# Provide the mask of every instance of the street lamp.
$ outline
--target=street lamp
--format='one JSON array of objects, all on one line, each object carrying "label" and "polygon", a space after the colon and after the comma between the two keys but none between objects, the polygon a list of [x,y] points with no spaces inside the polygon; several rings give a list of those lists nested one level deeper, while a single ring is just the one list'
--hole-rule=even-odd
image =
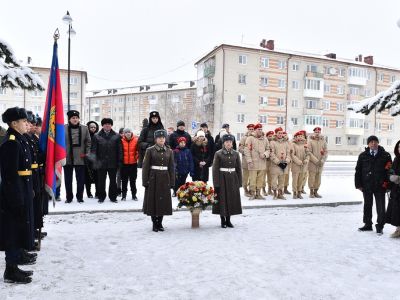
[{"label": "street lamp", "polygon": [[69,11],[68,10],[66,14],[62,19],[68,26],[68,70],[68,112],[70,109],[70,54],[71,36],[72,36],[76,35],[76,31],[72,28],[72,22],[73,20],[69,13]]}]

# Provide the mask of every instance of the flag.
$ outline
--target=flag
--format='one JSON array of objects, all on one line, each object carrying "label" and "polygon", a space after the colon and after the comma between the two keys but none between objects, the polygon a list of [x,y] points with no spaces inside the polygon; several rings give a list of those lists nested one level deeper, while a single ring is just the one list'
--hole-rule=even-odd
[{"label": "flag", "polygon": [[65,133],[64,126],[64,116],[62,96],[60,76],[58,62],[57,49],[58,47],[56,39],[53,48],[53,55],[45,106],[42,127],[39,144],[42,151],[46,154],[44,182],[45,189],[52,198],[54,204],[56,189],[61,183],[62,170],[62,166],[65,165],[66,159]]}]

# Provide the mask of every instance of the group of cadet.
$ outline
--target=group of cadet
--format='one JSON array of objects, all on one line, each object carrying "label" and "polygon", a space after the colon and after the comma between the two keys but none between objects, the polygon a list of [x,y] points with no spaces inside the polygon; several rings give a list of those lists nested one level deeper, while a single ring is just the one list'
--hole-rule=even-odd
[{"label": "group of cadet", "polygon": [[31,251],[40,251],[41,240],[48,234],[41,231],[43,224],[43,216],[48,213],[48,203],[49,197],[44,188],[43,182],[44,178],[44,156],[39,149],[39,138],[42,122],[40,118],[22,108],[14,107],[6,110],[2,115],[2,121],[8,125],[8,129],[1,138],[0,155],[1,180],[0,189],[0,250],[5,251],[6,268],[4,274],[4,281],[14,283],[30,283],[34,271],[26,271],[19,269],[18,265],[30,265],[36,262],[37,254]]},{"label": "group of cadet", "polygon": [[[263,132],[263,128],[261,124],[249,124],[247,127],[247,132],[241,139],[239,145],[239,151],[242,155],[243,181],[243,186],[245,194],[251,200],[259,199],[265,200],[264,196],[272,195],[274,200],[280,199],[285,200],[285,194],[291,194],[288,189],[289,183],[289,174],[292,173],[292,185],[293,199],[303,199],[302,194],[306,193],[304,189],[308,177],[308,184],[310,191],[310,198],[320,198],[322,197],[318,192],[321,182],[321,177],[324,164],[327,159],[328,153],[326,140],[321,134],[321,127],[315,127],[312,134],[308,137],[306,131],[302,130],[295,133],[292,140],[290,142],[287,134],[281,127],[277,128],[273,131]],[[268,192],[266,189],[268,184]]]}]

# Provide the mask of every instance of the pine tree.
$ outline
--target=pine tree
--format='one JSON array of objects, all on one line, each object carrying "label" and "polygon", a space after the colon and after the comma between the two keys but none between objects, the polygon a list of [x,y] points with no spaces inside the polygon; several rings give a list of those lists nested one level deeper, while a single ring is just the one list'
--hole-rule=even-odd
[{"label": "pine tree", "polygon": [[37,73],[28,67],[20,65],[17,60],[10,46],[4,41],[0,39],[0,88],[12,88],[10,89],[19,88],[29,90],[44,90],[45,88],[43,82]]}]

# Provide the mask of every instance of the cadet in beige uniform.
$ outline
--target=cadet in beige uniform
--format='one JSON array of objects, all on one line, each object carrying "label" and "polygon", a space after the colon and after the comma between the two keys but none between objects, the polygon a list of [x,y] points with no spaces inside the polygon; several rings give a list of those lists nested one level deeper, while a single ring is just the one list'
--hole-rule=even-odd
[{"label": "cadet in beige uniform", "polygon": [[291,154],[292,162],[292,181],[293,199],[303,199],[301,194],[303,181],[308,169],[309,156],[309,152],[305,138],[304,132],[299,130],[294,136],[292,144],[292,150]]},{"label": "cadet in beige uniform", "polygon": [[242,167],[243,181],[244,195],[247,197],[251,197],[251,195],[249,191],[249,172],[247,162],[244,153],[245,146],[246,140],[254,131],[254,124],[248,124],[247,127],[247,133],[240,139],[239,146],[239,151],[242,155]]},{"label": "cadet in beige uniform", "polygon": [[[270,157],[267,158],[266,173],[266,178],[264,181],[264,185],[262,190],[264,196],[271,195],[273,195],[272,191],[271,178],[272,180],[271,169],[271,161]],[[274,131],[269,131],[266,133],[266,137],[270,145],[271,142],[274,138]],[[268,182],[268,194],[265,189]]]},{"label": "cadet in beige uniform", "polygon": [[[284,186],[284,194],[288,194],[289,195],[291,194],[288,189],[289,183],[289,175],[291,170],[292,162],[290,162],[289,164],[288,162],[287,171],[288,171],[286,175],[285,173]],[[292,144],[289,140],[288,135],[286,131],[284,131],[283,134],[283,139],[287,141],[289,145],[291,152],[292,150]]]},{"label": "cadet in beige uniform", "polygon": [[309,174],[308,183],[310,190],[310,198],[323,198],[318,192],[321,182],[321,177],[324,164],[326,162],[328,154],[327,144],[324,137],[320,134],[322,129],[319,127],[315,127],[313,131],[315,133],[310,136],[308,144],[310,151]]}]

